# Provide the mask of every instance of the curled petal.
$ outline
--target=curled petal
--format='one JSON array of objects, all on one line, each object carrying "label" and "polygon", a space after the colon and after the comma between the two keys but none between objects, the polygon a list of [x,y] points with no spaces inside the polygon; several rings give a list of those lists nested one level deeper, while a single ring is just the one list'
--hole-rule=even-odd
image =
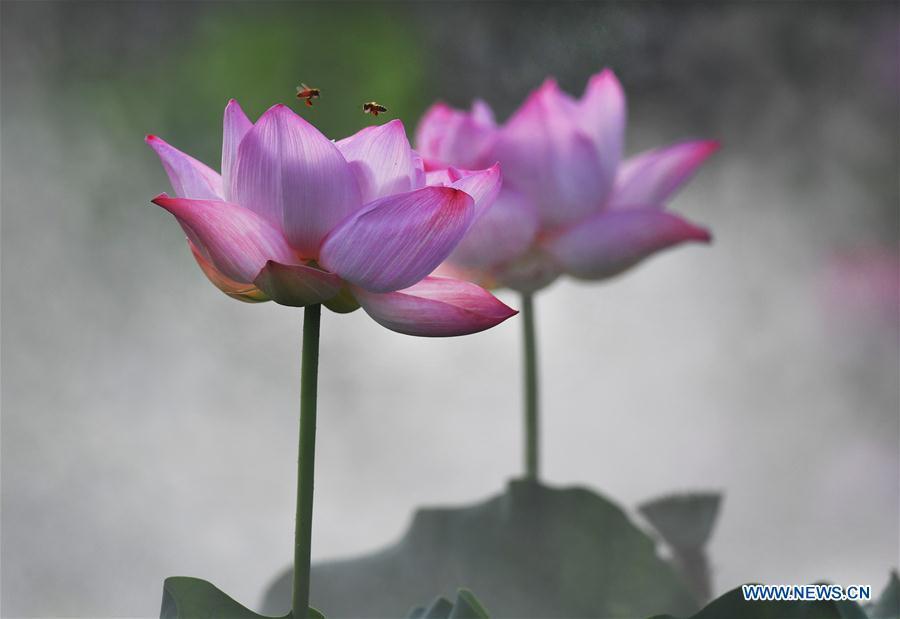
[{"label": "curled petal", "polygon": [[325,302],[338,294],[343,284],[337,276],[306,265],[292,264],[284,264],[270,260],[264,266],[254,281],[255,286],[277,303],[288,306],[301,307]]},{"label": "curled petal", "polygon": [[690,141],[644,152],[626,160],[620,168],[608,208],[624,208],[638,206],[662,206],[668,198],[690,179],[702,163],[720,147],[718,141]]},{"label": "curled petal", "polygon": [[335,143],[356,175],[360,187],[362,203],[367,203],[379,198],[399,193],[404,193],[413,190],[419,174],[413,151],[408,141],[402,122],[395,119],[385,124],[367,127],[349,137]]},{"label": "curled petal", "polygon": [[321,241],[336,224],[361,206],[358,184],[352,171],[337,147],[314,127],[280,103],[269,109],[250,130],[240,143],[235,169],[230,181],[230,195],[234,201],[255,212],[272,225],[281,230],[291,245],[307,258],[316,257]]},{"label": "curled petal", "polygon": [[376,322],[393,331],[416,336],[442,337],[471,334],[493,327],[517,313],[484,289],[472,283],[441,277],[428,277],[415,285],[406,289],[384,294],[374,293],[357,288],[353,292],[363,308]]},{"label": "curled petal", "polygon": [[465,269],[489,269],[497,265],[512,261],[524,254],[533,243],[539,228],[539,216],[536,205],[524,195],[510,188],[503,187],[493,205],[478,219],[474,222],[464,238],[449,257],[448,262]]},{"label": "curled petal", "polygon": [[490,211],[501,189],[502,179],[500,166],[496,163],[488,169],[474,171],[466,170],[457,170],[460,178],[448,186],[464,191],[474,199],[474,220],[476,221]]},{"label": "curled petal", "polygon": [[412,189],[417,189],[426,186],[426,163],[420,154],[415,151],[412,151],[413,155],[413,160],[414,172]]},{"label": "curled petal", "polygon": [[600,174],[606,187],[611,187],[622,155],[626,117],[626,101],[623,88],[613,72],[606,69],[591,77],[582,98],[578,103],[578,112],[577,119],[580,125],[593,139],[598,151],[601,166]]},{"label": "curled petal", "polygon": [[579,112],[576,102],[560,91],[553,80],[548,80],[533,93],[499,132],[492,156],[501,162],[505,179],[512,185],[532,197],[536,202],[544,223],[550,227],[566,225],[598,210],[605,201],[612,184],[604,174],[599,153],[592,139],[577,122]]},{"label": "curled petal", "polygon": [[149,135],[144,140],[158,155],[167,174],[177,197],[195,199],[221,200],[223,196],[222,189],[222,179],[217,173],[201,162],[173,147],[157,136]]},{"label": "curled petal", "polygon": [[451,167],[432,167],[425,172],[427,186],[449,186],[462,178],[462,174],[457,168]]},{"label": "curled petal", "polygon": [[601,279],[618,274],[656,252],[687,241],[710,242],[711,238],[709,231],[668,212],[653,208],[635,208],[626,210],[608,211],[595,215],[564,232],[544,242],[543,247],[571,276],[584,279]]},{"label": "curled petal", "polygon": [[253,212],[234,204],[220,201],[173,198],[161,194],[152,201],[174,215],[199,253],[214,266],[217,271],[234,282],[247,285],[252,284],[257,275],[269,260],[287,263],[297,262],[296,257],[279,231]]},{"label": "curled petal", "polygon": [[443,261],[460,241],[473,218],[473,199],[463,191],[445,187],[426,187],[415,191],[380,199],[370,204],[343,222],[330,234],[322,245],[319,263],[348,281],[373,292],[387,292],[408,287],[422,279]]},{"label": "curled petal", "polygon": [[188,241],[192,254],[203,272],[214,285],[227,295],[235,299],[246,302],[252,303],[268,301],[269,299],[264,293],[255,286],[238,282],[229,278],[216,269],[208,259],[203,256],[191,240]]},{"label": "curled petal", "polygon": [[222,182],[225,200],[230,200],[230,186],[237,158],[237,154],[240,143],[253,125],[235,99],[231,99],[225,108],[223,125],[222,166]]},{"label": "curled petal", "polygon": [[475,209],[475,221],[479,218],[491,207],[500,191],[502,180],[501,170],[499,164],[495,164],[489,168],[481,170],[464,170],[453,167],[433,170],[426,173],[426,181],[429,186],[447,186],[464,191],[473,198]]},{"label": "curled petal", "polygon": [[496,126],[493,115],[487,104],[482,101],[475,101],[470,112],[454,109],[443,103],[436,103],[427,110],[417,128],[416,135],[416,148],[426,159],[466,168],[478,168],[485,164],[485,156],[496,134]]}]

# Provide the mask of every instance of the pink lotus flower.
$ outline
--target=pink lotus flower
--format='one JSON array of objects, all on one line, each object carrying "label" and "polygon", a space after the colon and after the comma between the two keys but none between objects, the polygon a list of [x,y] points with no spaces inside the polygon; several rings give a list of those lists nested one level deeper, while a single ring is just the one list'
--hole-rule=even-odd
[{"label": "pink lotus flower", "polygon": [[477,168],[498,160],[503,167],[504,185],[493,208],[475,224],[439,272],[454,273],[487,286],[507,286],[525,292],[539,290],[564,273],[580,279],[595,280],[614,276],[661,250],[689,241],[710,242],[710,232],[664,209],[664,204],[719,146],[714,141],[692,141],[652,150],[622,161],[623,139],[626,119],[625,98],[622,88],[612,71],[606,70],[591,77],[582,98],[577,100],[560,90],[552,78],[534,91],[506,123],[498,128],[488,105],[478,100],[469,112],[458,111],[438,102],[427,111],[416,132],[417,149],[426,161],[430,184],[451,181],[462,173],[450,167]]},{"label": "pink lotus flower", "polygon": [[477,332],[494,326],[516,313],[477,285],[456,279],[428,276],[454,249],[474,222],[488,211],[501,183],[497,165],[461,177],[447,186],[427,187],[421,158],[411,149],[401,121],[369,127],[335,144],[284,105],[274,105],[253,125],[233,99],[225,109],[221,175],[151,134],[146,140],[159,156],[173,186],[175,197],[160,195],[152,201],[172,213],[184,229],[194,257],[211,282],[232,298],[250,302],[273,300],[280,304],[301,307],[320,303],[339,313],[362,308],[379,323],[401,333],[425,336],[451,336]]}]

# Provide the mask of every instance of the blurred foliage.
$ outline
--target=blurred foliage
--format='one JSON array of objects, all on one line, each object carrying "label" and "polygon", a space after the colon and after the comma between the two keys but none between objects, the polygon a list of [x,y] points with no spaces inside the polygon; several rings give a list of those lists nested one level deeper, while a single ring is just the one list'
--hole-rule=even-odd
[{"label": "blurred foliage", "polygon": [[689,493],[664,496],[639,505],[639,510],[671,546],[681,549],[691,549],[704,546],[708,541],[717,518],[722,498],[719,493]]},{"label": "blurred foliage", "polygon": [[[269,618],[251,611],[210,583],[200,579],[188,577],[169,577],[164,582],[160,619],[292,619],[292,611],[283,617]],[[489,619],[489,615],[473,593],[465,589],[459,589],[453,603],[443,597],[438,597],[428,606],[416,607],[408,614],[408,619]],[[309,608],[308,619],[325,619],[325,615],[313,608]]]},{"label": "blurred foliage", "polygon": [[[737,587],[717,598],[697,613],[685,619],[867,619],[866,613],[857,603],[846,601],[745,601],[741,587]],[[650,619],[676,619],[671,615],[658,615]]]},{"label": "blurred foliage", "polygon": [[455,601],[451,602],[443,597],[439,597],[433,601],[429,607],[416,607],[408,614],[408,619],[489,619],[489,614],[472,592],[465,589],[459,589]]},{"label": "blurred foliage", "polygon": [[[402,17],[386,10],[383,5],[287,4],[269,5],[266,12],[241,4],[212,14],[184,15],[194,22],[175,43],[154,50],[139,63],[113,76],[106,74],[89,75],[67,84],[70,100],[80,102],[83,113],[97,117],[107,131],[133,143],[144,133],[155,133],[218,170],[219,166],[222,112],[228,100],[235,97],[253,120],[274,103],[287,103],[331,138],[340,139],[366,126],[395,118],[414,119],[426,104],[422,84],[423,69],[414,30]],[[295,88],[302,81],[321,90],[321,96],[311,108],[295,97]],[[362,113],[362,104],[373,99],[387,106],[389,112],[376,118]]]},{"label": "blurred foliage", "polygon": [[890,575],[888,582],[878,599],[867,609],[870,619],[900,619],[900,579],[897,570],[893,570]]},{"label": "blurred foliage", "polygon": [[[554,488],[526,481],[512,481],[506,491],[483,502],[465,507],[420,509],[401,541],[379,552],[349,560],[314,564],[311,579],[312,602],[333,617],[382,617],[399,615],[409,599],[421,599],[430,592],[451,590],[460,584],[474,589],[496,617],[641,617],[667,610],[682,613],[694,612],[699,606],[684,578],[668,563],[659,558],[654,541],[632,523],[618,506],[601,496],[584,488]],[[288,571],[270,589],[263,609],[273,615],[289,606],[291,577]]]},{"label": "blurred foliage", "polygon": [[718,517],[722,496],[716,493],[688,493],[664,496],[640,505],[638,510],[656,530],[672,550],[674,563],[688,580],[698,600],[705,602],[710,599],[712,592],[712,581],[708,559],[704,548],[711,535],[713,527]]},{"label": "blurred foliage", "polygon": [[[253,612],[246,608],[210,583],[200,579],[188,577],[170,577],[164,581],[162,605],[159,619],[266,619],[266,617]],[[310,608],[309,619],[324,619],[322,615]],[[289,619],[293,613],[289,614],[280,619]]]}]

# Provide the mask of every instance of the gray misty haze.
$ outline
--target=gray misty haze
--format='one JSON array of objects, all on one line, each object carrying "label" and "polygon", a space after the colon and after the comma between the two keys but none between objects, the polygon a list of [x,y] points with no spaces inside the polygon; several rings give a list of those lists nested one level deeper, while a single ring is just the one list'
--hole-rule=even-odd
[{"label": "gray misty haze", "polygon": [[[746,581],[867,583],[878,589],[900,561],[900,346],[896,304],[883,315],[860,303],[833,303],[828,276],[835,258],[853,250],[896,256],[898,225],[898,9],[895,3],[704,3],[329,5],[273,3],[2,2],[2,73],[2,616],[148,617],[158,613],[162,579],[173,574],[200,575],[252,606],[291,557],[301,312],[283,306],[237,304],[214,289],[196,267],[173,218],[147,201],[170,186],[142,136],[153,132],[218,168],[221,113],[228,96],[248,101],[252,115],[291,95],[297,80],[332,82],[347,101],[390,100],[411,133],[419,114],[436,98],[461,106],[481,96],[504,118],[548,74],[579,94],[589,75],[607,65],[615,69],[629,94],[628,153],[687,137],[719,138],[724,147],[672,203],[673,209],[713,229],[715,244],[669,252],[606,284],[560,281],[538,297],[546,480],[554,484],[588,484],[630,509],[652,496],[694,488],[724,490],[723,512],[709,548],[717,593]],[[495,493],[520,470],[519,324],[514,319],[479,336],[433,341],[388,332],[359,312],[323,315],[314,559],[354,555],[381,547],[400,536],[416,506],[467,503]],[[356,130],[366,118],[344,120],[337,95],[316,114],[330,138]],[[354,51],[376,41],[376,58]]]}]

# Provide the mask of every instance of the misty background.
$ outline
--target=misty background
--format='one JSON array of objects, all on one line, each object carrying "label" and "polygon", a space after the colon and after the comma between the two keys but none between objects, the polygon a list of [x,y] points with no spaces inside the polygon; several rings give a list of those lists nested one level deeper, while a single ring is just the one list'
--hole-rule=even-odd
[{"label": "misty background", "polygon": [[[898,4],[795,2],[544,4],[468,3],[2,2],[2,419],[2,613],[4,617],[150,617],[158,614],[164,576],[202,576],[252,608],[291,557],[296,473],[301,311],[273,304],[247,305],[229,299],[208,283],[196,265],[173,218],[148,200],[170,187],[161,166],[142,138],[151,132],[218,169],[222,108],[234,96],[254,120],[272,103],[287,102],[334,139],[377,121],[360,113],[362,101],[379,100],[412,132],[421,113],[436,98],[461,107],[477,96],[489,101],[502,121],[547,74],[578,95],[591,74],[609,65],[617,72],[629,97],[628,153],[687,137],[719,139],[724,147],[672,203],[673,209],[713,229],[715,244],[674,249],[605,284],[559,281],[537,297],[543,409],[543,475],[549,483],[587,485],[629,508],[663,493],[695,489],[722,490],[726,500],[709,549],[717,593],[744,582],[870,584],[879,591],[900,559],[900,325],[898,321]],[[463,504],[493,495],[521,471],[520,325],[516,318],[477,336],[440,340],[417,339],[386,331],[362,313],[323,315],[313,559],[344,557],[371,551],[399,538],[417,506]],[[300,80],[323,90],[314,108],[305,110],[292,96]]]}]

